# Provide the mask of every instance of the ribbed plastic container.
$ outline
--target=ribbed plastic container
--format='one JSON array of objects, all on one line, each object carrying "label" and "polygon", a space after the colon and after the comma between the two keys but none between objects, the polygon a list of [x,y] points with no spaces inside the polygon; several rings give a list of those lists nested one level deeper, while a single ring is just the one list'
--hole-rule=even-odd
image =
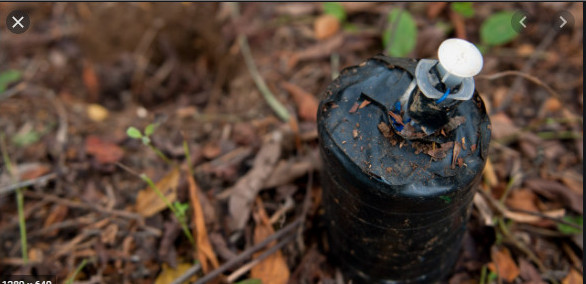
[{"label": "ribbed plastic container", "polygon": [[409,101],[413,119],[422,125],[431,124],[438,130],[425,137],[414,135],[406,138],[406,131],[388,112],[394,112],[398,115],[404,112],[398,102],[414,79],[416,60],[385,57],[381,55],[370,59],[358,66],[346,68],[324,93],[318,112],[318,127],[322,159],[324,163],[323,184],[324,195],[323,199],[328,227],[329,252],[332,260],[342,266],[345,275],[356,283],[431,283],[446,277],[458,256],[476,186],[484,167],[490,138],[490,122],[481,99],[475,91],[472,99],[465,101],[444,100],[440,105],[426,98],[415,88]]}]

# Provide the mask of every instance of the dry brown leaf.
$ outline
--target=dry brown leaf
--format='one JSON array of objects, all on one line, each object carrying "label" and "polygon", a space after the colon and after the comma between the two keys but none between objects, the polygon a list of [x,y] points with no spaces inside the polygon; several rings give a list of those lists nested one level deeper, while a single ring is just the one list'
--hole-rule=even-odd
[{"label": "dry brown leaf", "polygon": [[[44,225],[43,223],[43,228],[46,228],[56,223],[63,221],[67,215],[68,211],[68,207],[62,204],[57,204],[54,208],[49,214],[45,220]],[[56,236],[58,232],[58,228],[46,234],[47,238],[48,237]]]},{"label": "dry brown leaf", "polygon": [[580,195],[583,195],[583,179],[582,175],[574,171],[564,171],[563,175],[562,173],[561,181],[574,192]]},{"label": "dry brown leaf", "polygon": [[583,282],[583,277],[579,272],[572,268],[568,274],[562,281],[563,284],[582,284]]},{"label": "dry brown leaf", "polygon": [[356,101],[349,111],[349,113],[355,113],[358,109],[360,104],[357,102]]},{"label": "dry brown leaf", "polygon": [[[181,276],[188,270],[193,266],[189,263],[181,263],[175,268],[170,267],[165,263],[162,264],[162,269],[160,273],[155,280],[155,284],[168,284],[172,283]],[[194,276],[189,279],[190,280],[183,283],[192,283],[198,279]]]},{"label": "dry brown leaf", "polygon": [[109,164],[117,162],[123,157],[124,153],[123,149],[113,143],[101,140],[98,136],[91,135],[86,138],[85,144],[86,152],[91,155],[93,155],[97,162],[104,164]]},{"label": "dry brown leaf", "polygon": [[520,272],[519,268],[515,262],[512,258],[510,251],[506,247],[502,247],[499,249],[493,247],[491,254],[492,262],[488,264],[489,269],[498,274],[502,278],[508,282],[513,282],[513,280],[519,276]]},{"label": "dry brown leaf", "polygon": [[492,126],[492,131],[491,136],[496,140],[509,136],[514,135],[519,133],[519,129],[507,115],[503,113],[498,113],[491,116],[490,119]]},{"label": "dry brown leaf", "polygon": [[98,104],[91,104],[87,106],[87,114],[89,118],[93,121],[97,122],[101,122],[105,120],[108,117],[109,113],[107,109],[102,106]]},{"label": "dry brown leaf", "polygon": [[96,101],[99,99],[100,87],[99,80],[92,63],[86,60],[83,67],[82,76],[83,82],[89,94],[90,100],[88,101]]},{"label": "dry brown leaf", "polygon": [[401,115],[393,113],[394,112],[390,111],[388,112],[391,117],[395,120],[395,122],[403,126],[404,126],[404,123],[403,123]]},{"label": "dry brown leaf", "polygon": [[[138,193],[135,206],[135,211],[145,217],[150,217],[166,208],[168,206],[164,202],[151,187],[148,187]],[[167,199],[171,203],[175,201],[177,197],[177,188],[179,181],[179,171],[177,168],[173,168],[168,174],[156,183],[156,185],[160,191]]]},{"label": "dry brown leaf", "polygon": [[535,47],[534,45],[525,43],[526,44],[520,44],[518,48],[517,49],[517,54],[521,57],[528,57],[532,55],[535,51]]},{"label": "dry brown leaf", "polygon": [[455,142],[454,144],[453,151],[451,167],[453,169],[455,169],[457,159],[461,151],[462,146],[461,146],[460,142]]},{"label": "dry brown leaf", "polygon": [[554,97],[550,97],[544,102],[543,106],[544,110],[548,111],[549,112],[554,112],[558,111],[562,108],[562,104],[558,99]]},{"label": "dry brown leaf", "polygon": [[521,278],[527,282],[538,284],[545,283],[542,279],[540,274],[536,267],[527,260],[523,258],[520,258],[519,261],[520,274]]},{"label": "dry brown leaf", "polygon": [[29,248],[28,255],[29,261],[32,263],[41,263],[44,259],[44,255],[43,250],[39,248],[34,247],[30,249]]},{"label": "dry brown leaf", "polygon": [[314,25],[314,32],[315,38],[319,40],[328,38],[332,36],[337,33],[340,29],[340,22],[334,15],[325,14],[320,16],[315,20]]},{"label": "dry brown leaf", "polygon": [[486,200],[482,195],[482,194],[478,192],[474,195],[473,199],[473,203],[476,208],[477,208],[480,215],[481,220],[483,220],[485,226],[493,226],[494,224],[494,213],[491,209]]},{"label": "dry brown leaf", "polygon": [[506,203],[507,206],[513,209],[518,209],[522,210],[536,212],[540,212],[536,205],[537,196],[533,192],[529,190],[524,188],[520,188],[512,191],[509,197],[507,198]]},{"label": "dry brown leaf", "polygon": [[100,235],[102,243],[113,245],[116,240],[116,236],[118,232],[119,228],[117,224],[112,223],[102,230]]},{"label": "dry brown leaf", "polygon": [[[534,215],[520,212],[516,212],[508,210],[504,210],[503,213],[504,217],[510,219],[519,223],[532,223],[547,222],[547,220],[539,216]],[[557,209],[559,210],[554,210],[542,212],[540,213],[547,217],[561,219],[565,214],[565,209]]]},{"label": "dry brown leaf", "polygon": [[466,39],[466,25],[463,17],[459,14],[453,11],[450,11],[450,20],[454,27],[455,31],[456,37],[462,39]]},{"label": "dry brown leaf", "polygon": [[[493,94],[492,95],[492,107],[496,109],[497,108],[499,108],[505,99],[508,92],[508,88],[504,87],[497,87]],[[487,107],[487,112],[490,113],[490,109],[489,111]],[[490,100],[484,100],[485,102],[488,101],[490,102]]]},{"label": "dry brown leaf", "polygon": [[212,269],[216,269],[219,265],[219,263],[211,245],[209,240],[204,218],[202,207],[198,196],[199,188],[192,175],[188,175],[189,193],[191,202],[193,209],[194,235],[196,239],[197,250],[196,254],[204,273],[208,273]]},{"label": "dry brown leaf", "polygon": [[330,56],[332,52],[338,49],[343,46],[344,40],[344,36],[342,33],[338,33],[338,34],[314,45],[304,49],[300,51],[295,52],[291,54],[287,64],[290,71],[298,63],[305,60],[310,60],[317,59],[326,58]]},{"label": "dry brown leaf", "polygon": [[556,181],[547,180],[543,179],[536,178],[532,179],[525,180],[525,184],[528,188],[532,190],[538,194],[543,196],[549,199],[561,201],[564,205],[578,213],[583,214],[583,197],[571,190],[571,189]]},{"label": "dry brown leaf", "polygon": [[359,109],[361,109],[370,104],[372,102],[369,100],[365,100],[360,104]]},{"label": "dry brown leaf", "polygon": [[50,166],[46,164],[36,163],[28,163],[24,164],[28,167],[23,167],[23,165],[19,165],[17,168],[19,177],[19,180],[23,181],[27,180],[31,180],[37,178],[46,174],[51,170]]},{"label": "dry brown leaf", "polygon": [[295,142],[295,146],[298,151],[301,151],[301,139],[300,134],[299,123],[296,116],[292,115],[289,119],[288,124],[294,137]]},{"label": "dry brown leaf", "polygon": [[444,9],[447,5],[449,3],[445,2],[434,2],[432,3],[428,3],[427,6],[427,17],[431,20],[435,19]]},{"label": "dry brown leaf", "polygon": [[312,171],[321,169],[321,161],[316,153],[310,153],[301,157],[297,157],[293,159],[279,161],[270,177],[265,182],[263,185],[263,189],[272,188],[290,183]]},{"label": "dry brown leaf", "polygon": [[213,159],[220,155],[221,153],[221,149],[219,145],[219,143],[212,141],[208,143],[203,147],[202,152],[203,156],[208,159]]},{"label": "dry brown leaf", "polygon": [[291,95],[297,106],[299,117],[304,120],[315,122],[317,121],[317,112],[319,103],[315,96],[311,93],[307,92],[298,86],[294,84],[284,81],[281,86],[288,91]]},{"label": "dry brown leaf", "polygon": [[[258,264],[251,269],[251,278],[260,279],[264,283],[284,284],[288,282],[290,274],[289,269],[283,256],[281,250],[277,250],[277,251],[258,263]],[[254,243],[257,244],[261,242],[269,236],[275,233],[264,209],[261,199],[257,197],[257,211],[255,215],[256,224],[254,232]],[[255,258],[276,244],[276,241],[272,241],[265,249],[254,254],[253,257]]]},{"label": "dry brown leaf", "polygon": [[281,155],[281,147],[282,133],[278,132],[273,132],[265,140],[254,161],[252,169],[237,182],[232,188],[228,189],[231,193],[228,202],[228,207],[232,220],[229,225],[232,231],[243,229],[250,216],[250,210],[255,198],[265,182],[274,170],[276,164]]}]

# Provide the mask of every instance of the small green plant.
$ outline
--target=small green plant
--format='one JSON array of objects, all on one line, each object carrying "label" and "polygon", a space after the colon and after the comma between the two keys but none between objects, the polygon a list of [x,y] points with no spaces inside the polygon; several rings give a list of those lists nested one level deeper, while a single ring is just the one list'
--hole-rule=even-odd
[{"label": "small green plant", "polygon": [[514,12],[508,11],[499,12],[492,15],[483,22],[480,28],[480,36],[482,44],[489,46],[493,46],[505,44],[513,40],[517,36],[517,32],[513,28],[511,24]]},{"label": "small green plant", "polygon": [[322,4],[324,14],[331,15],[338,19],[344,30],[348,32],[358,32],[359,30],[357,26],[347,21],[347,15],[346,11],[344,7],[341,3],[337,2],[326,2]]},{"label": "small green plant", "polygon": [[[185,235],[194,246],[196,244],[187,224],[187,217],[186,213],[190,204],[177,202],[171,203],[160,190],[157,186],[145,173],[140,174],[140,178],[148,184],[150,188],[154,190],[157,195],[173,213],[181,225]],[[153,134],[157,126],[156,124],[150,124],[145,127],[144,132],[142,132],[135,127],[129,127],[126,132],[129,137],[135,139],[140,139],[142,143],[150,148],[163,160],[170,166],[177,167],[174,163],[157,148],[152,144],[150,138]],[[184,149],[186,149],[186,143],[184,140]]]},{"label": "small green plant", "polygon": [[17,81],[22,77],[22,73],[20,71],[11,69],[0,73],[0,93],[4,92],[9,85]]},{"label": "small green plant", "polygon": [[335,17],[342,23],[346,20],[347,16],[346,12],[343,6],[338,2],[326,2],[322,4],[325,15],[326,13]]},{"label": "small green plant", "polygon": [[148,184],[150,188],[154,190],[157,195],[166,205],[173,213],[179,222],[181,226],[184,233],[191,243],[195,246],[195,242],[192,234],[191,233],[187,224],[187,217],[186,212],[189,208],[189,204],[187,203],[174,202],[173,204],[169,201],[154,182],[144,173],[140,175],[140,178]]},{"label": "small green plant", "polygon": [[41,137],[40,133],[32,129],[30,131],[22,133],[18,133],[12,137],[11,142],[16,145],[20,147],[25,147],[31,144],[35,143],[39,141]]},{"label": "small green plant", "polygon": [[[24,264],[28,264],[27,236],[26,227],[26,222],[24,212],[24,198],[23,194],[24,188],[20,187],[16,189],[16,196],[18,216],[19,223],[20,235],[22,257]],[[12,163],[8,155],[4,139],[4,132],[0,136],[0,149],[2,153],[4,163],[6,170],[10,175],[15,183],[16,180],[14,170],[12,166]]]},{"label": "small green plant", "polygon": [[142,143],[150,148],[163,160],[169,165],[173,165],[173,164],[166,155],[165,155],[157,148],[151,143],[150,137],[154,132],[157,125],[155,124],[148,124],[144,130],[144,135],[141,131],[134,127],[129,127],[126,132],[129,137],[135,139],[141,139]]},{"label": "small green plant", "polygon": [[81,263],[78,266],[71,277],[64,282],[67,284],[72,284],[75,280],[75,279],[79,273],[84,268],[87,263],[87,259],[83,259]]},{"label": "small green plant", "polygon": [[392,9],[388,16],[387,27],[383,34],[383,45],[385,50],[390,56],[399,57],[403,57],[410,53],[415,47],[417,39],[417,28],[413,17],[408,11],[400,9]]},{"label": "small green plant", "polygon": [[451,10],[457,13],[463,17],[466,18],[470,18],[474,16],[475,15],[475,11],[473,7],[473,3],[471,2],[452,2],[450,5]]}]

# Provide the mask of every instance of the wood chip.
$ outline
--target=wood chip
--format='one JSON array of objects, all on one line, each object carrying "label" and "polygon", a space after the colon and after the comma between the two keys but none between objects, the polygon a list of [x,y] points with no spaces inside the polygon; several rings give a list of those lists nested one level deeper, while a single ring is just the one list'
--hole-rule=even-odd
[{"label": "wood chip", "polygon": [[268,139],[264,142],[255,159],[251,170],[245,175],[230,189],[231,193],[228,202],[228,209],[232,219],[229,225],[232,231],[243,229],[249,219],[252,205],[258,193],[262,188],[262,186],[274,170],[276,164],[281,155],[281,146],[282,134],[279,132],[273,132]]}]

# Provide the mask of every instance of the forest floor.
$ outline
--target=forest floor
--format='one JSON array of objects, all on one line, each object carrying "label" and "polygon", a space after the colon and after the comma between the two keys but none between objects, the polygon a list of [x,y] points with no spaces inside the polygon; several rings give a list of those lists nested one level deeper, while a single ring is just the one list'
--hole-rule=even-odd
[{"label": "forest floor", "polygon": [[[259,283],[253,279],[265,279],[264,283],[347,283],[340,271],[326,257],[327,241],[324,230],[316,113],[320,96],[339,71],[384,51],[383,34],[394,31],[388,14],[398,10],[411,16],[417,27],[415,45],[402,56],[416,58],[436,58],[436,49],[445,38],[460,37],[477,44],[485,40],[479,30],[497,12],[523,10],[532,15],[526,30],[500,44],[483,44],[484,69],[476,79],[476,87],[487,106],[493,128],[488,162],[477,193],[460,257],[446,282],[455,283],[583,283],[583,3],[475,3],[460,10],[448,3],[343,3],[343,19],[319,3],[243,3],[238,6],[228,3],[18,3],[0,3],[0,20],[15,8],[28,11],[33,26],[22,35],[11,34],[3,24],[0,30],[0,197],[0,280],[9,275],[53,275],[79,283],[172,283],[187,271],[201,280],[204,275],[220,275],[212,281]],[[558,32],[551,27],[552,16],[565,9],[574,15],[573,27]],[[254,80],[263,80],[280,108],[262,93]],[[24,207],[19,220],[19,199]],[[20,226],[26,226],[25,243]],[[258,68],[251,73],[250,62]]]}]

